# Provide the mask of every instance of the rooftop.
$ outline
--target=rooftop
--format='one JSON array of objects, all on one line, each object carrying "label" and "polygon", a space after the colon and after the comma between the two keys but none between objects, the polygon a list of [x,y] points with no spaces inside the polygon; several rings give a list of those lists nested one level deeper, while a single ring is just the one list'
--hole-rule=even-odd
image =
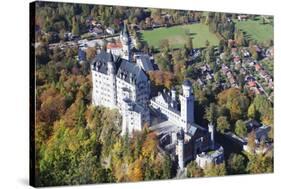
[{"label": "rooftop", "polygon": [[104,51],[103,51],[97,55],[91,63],[96,71],[101,72],[99,73],[107,74],[108,64],[108,63],[112,58],[113,60],[113,64],[115,68],[115,73],[117,77],[129,83],[133,83],[136,84],[142,81],[147,82],[148,78],[144,71],[143,71],[141,67],[126,60],[111,54]]}]

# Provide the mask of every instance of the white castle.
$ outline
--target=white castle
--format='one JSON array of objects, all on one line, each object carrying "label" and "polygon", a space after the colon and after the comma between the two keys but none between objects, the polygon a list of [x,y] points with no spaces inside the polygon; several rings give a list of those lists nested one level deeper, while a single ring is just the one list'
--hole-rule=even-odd
[{"label": "white castle", "polygon": [[[159,92],[157,96],[151,97],[150,81],[146,73],[149,69],[144,64],[134,63],[131,60],[130,48],[131,40],[126,25],[120,35],[120,42],[115,44],[111,44],[107,51],[100,52],[91,63],[92,80],[93,84],[92,101],[94,105],[104,106],[113,109],[118,109],[122,117],[122,135],[128,132],[129,136],[134,131],[138,131],[142,130],[145,123],[151,124],[153,118],[164,118],[164,121],[152,125],[149,129],[157,131],[159,139],[159,146],[172,155],[177,155],[179,169],[183,170],[186,162],[196,158],[199,153],[211,150],[215,150],[214,130],[214,126],[210,123],[207,129],[194,123],[194,96],[190,80],[185,80],[182,85],[180,94],[178,96],[174,87],[171,91],[165,91]],[[200,162],[205,162],[205,156],[201,155]]]},{"label": "white castle", "polygon": [[[175,88],[172,88],[171,92],[165,92],[160,93],[155,97],[151,99],[151,105],[152,107],[160,112],[165,115],[167,120],[182,128],[183,128],[184,131],[187,131],[189,124],[193,124],[194,122],[194,97],[191,83],[189,80],[185,80],[183,84],[182,85],[182,94],[179,95],[179,101],[178,101]],[[180,104],[180,109],[179,107]]]},{"label": "white castle", "polygon": [[[117,108],[122,116],[122,135],[127,132],[132,133],[133,130],[141,130],[144,124],[150,122],[150,114],[148,109],[150,93],[150,82],[147,75],[141,67],[136,64],[130,62],[130,37],[126,27],[124,29],[121,33],[120,40],[122,44],[121,51],[117,51],[113,52],[102,52],[95,57],[91,64],[92,78],[93,83],[92,102],[95,105],[104,106],[110,108]],[[113,55],[117,53],[119,56]]]},{"label": "white castle", "polygon": [[131,40],[126,25],[120,35],[120,41],[122,45],[118,48],[112,49],[106,52],[103,51],[97,55],[91,64],[92,78],[93,83],[92,102],[95,105],[104,106],[110,108],[117,108],[122,116],[122,135],[127,131],[130,133],[134,130],[141,130],[145,123],[150,123],[150,114],[149,105],[167,116],[168,120],[173,122],[186,130],[188,123],[194,123],[194,113],[193,109],[194,105],[194,98],[191,84],[187,79],[182,86],[183,94],[179,96],[180,104],[180,111],[179,108],[179,104],[176,97],[176,91],[173,89],[170,96],[163,93],[160,95],[151,99],[150,96],[150,81],[147,75],[140,65],[131,62],[130,47]]}]

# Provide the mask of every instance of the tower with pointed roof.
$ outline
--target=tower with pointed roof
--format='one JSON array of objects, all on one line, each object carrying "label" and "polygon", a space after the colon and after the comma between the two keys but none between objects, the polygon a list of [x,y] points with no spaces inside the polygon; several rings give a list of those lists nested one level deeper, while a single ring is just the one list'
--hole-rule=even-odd
[{"label": "tower with pointed roof", "polygon": [[130,61],[130,46],[131,40],[129,32],[127,26],[128,25],[124,23],[123,29],[120,34],[120,40],[122,44],[123,55],[122,59],[123,58],[127,60]]}]

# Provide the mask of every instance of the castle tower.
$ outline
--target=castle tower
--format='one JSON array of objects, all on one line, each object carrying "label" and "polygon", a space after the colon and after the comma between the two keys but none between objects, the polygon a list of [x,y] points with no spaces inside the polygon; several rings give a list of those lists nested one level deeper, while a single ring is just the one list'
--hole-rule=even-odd
[{"label": "castle tower", "polygon": [[109,57],[107,65],[108,67],[107,73],[109,77],[110,91],[111,99],[111,103],[113,107],[116,106],[117,102],[117,98],[116,85],[116,74],[115,74],[116,72],[114,62],[113,56],[110,50],[109,55]]},{"label": "castle tower", "polygon": [[214,150],[215,148],[214,131],[214,125],[211,123],[209,123],[208,126],[208,130],[210,134],[210,146],[211,150]]},{"label": "castle tower", "polygon": [[171,93],[172,101],[176,101],[176,91],[174,85],[171,90]]},{"label": "castle tower", "polygon": [[171,104],[172,108],[177,109],[178,109],[178,103],[176,97],[176,91],[174,85],[171,90]]},{"label": "castle tower", "polygon": [[186,127],[188,123],[193,123],[194,121],[194,98],[193,94],[192,85],[190,81],[189,80],[185,80],[182,86],[183,93],[181,96],[180,94],[181,112],[181,117],[183,124],[182,126],[185,128]]},{"label": "castle tower", "polygon": [[178,165],[181,170],[185,169],[184,168],[184,133],[183,129],[181,129],[177,136],[178,140],[178,152],[177,150],[178,156]]},{"label": "castle tower", "polygon": [[127,26],[124,22],[124,24],[123,29],[120,34],[120,40],[122,44],[123,55],[122,59],[123,58],[127,60],[130,61],[130,45],[131,41]]},{"label": "castle tower", "polygon": [[128,120],[130,120],[130,118],[129,109],[132,108],[131,105],[130,101],[126,98],[124,99],[123,100],[122,115],[123,116],[122,121],[122,130],[121,134],[123,137],[126,133],[127,132],[131,133],[130,132],[128,126],[129,125]]}]

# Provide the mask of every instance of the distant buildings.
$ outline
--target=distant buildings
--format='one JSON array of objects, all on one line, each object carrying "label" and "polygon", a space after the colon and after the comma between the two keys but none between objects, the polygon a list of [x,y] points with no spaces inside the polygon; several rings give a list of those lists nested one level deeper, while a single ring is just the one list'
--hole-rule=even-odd
[{"label": "distant buildings", "polygon": [[239,15],[237,16],[238,20],[239,21],[246,21],[248,19],[248,15]]}]

